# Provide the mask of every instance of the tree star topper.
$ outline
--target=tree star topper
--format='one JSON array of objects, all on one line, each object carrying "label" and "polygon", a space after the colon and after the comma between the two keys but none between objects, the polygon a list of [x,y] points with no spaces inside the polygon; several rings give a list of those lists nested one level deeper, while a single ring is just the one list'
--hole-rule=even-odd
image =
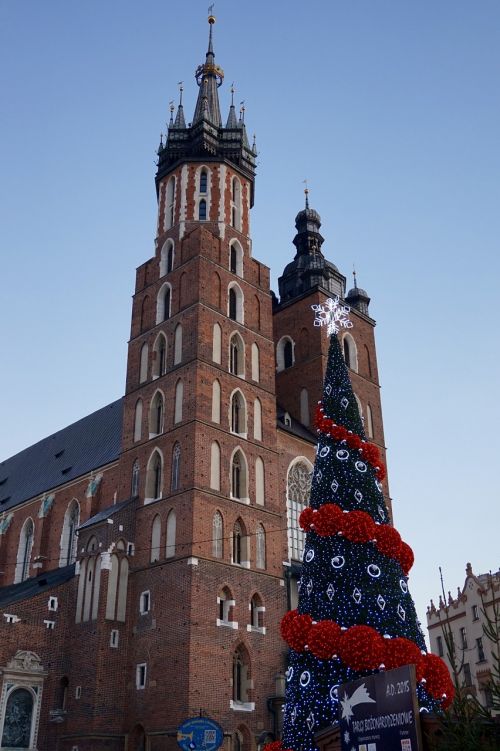
[{"label": "tree star topper", "polygon": [[317,304],[311,306],[316,315],[314,322],[314,326],[320,326],[327,325],[327,331],[328,335],[337,334],[341,328],[352,328],[353,325],[349,318],[350,307],[345,305],[340,304],[339,297],[332,298],[328,298],[324,304]]}]

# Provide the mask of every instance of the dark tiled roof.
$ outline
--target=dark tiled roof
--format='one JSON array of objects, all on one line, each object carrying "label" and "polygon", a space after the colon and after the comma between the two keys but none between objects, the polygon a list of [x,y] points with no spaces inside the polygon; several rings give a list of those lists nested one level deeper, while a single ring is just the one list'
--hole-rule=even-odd
[{"label": "dark tiled roof", "polygon": [[135,498],[130,498],[126,500],[113,505],[99,512],[89,519],[79,527],[79,531],[100,523],[106,520],[133,501]]},{"label": "dark tiled roof", "polygon": [[30,578],[22,582],[10,585],[0,588],[0,608],[4,608],[6,605],[30,598],[53,588],[71,579],[75,574],[75,564],[67,566],[50,571],[34,578]]},{"label": "dark tiled roof", "polygon": [[317,442],[317,437],[311,430],[289,415],[290,419],[290,423],[288,426],[285,422],[285,418],[286,410],[285,410],[277,404],[277,427],[298,437],[311,443],[316,444]]},{"label": "dark tiled roof", "polygon": [[27,500],[117,459],[121,450],[123,400],[119,399],[31,446],[10,458],[0,463],[0,513],[8,510]]}]

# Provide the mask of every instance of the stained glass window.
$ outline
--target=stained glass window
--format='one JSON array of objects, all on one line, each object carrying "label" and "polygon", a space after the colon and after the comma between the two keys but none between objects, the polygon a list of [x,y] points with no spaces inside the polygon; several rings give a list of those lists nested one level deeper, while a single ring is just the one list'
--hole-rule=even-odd
[{"label": "stained glass window", "polygon": [[20,688],[13,691],[10,695],[7,701],[2,739],[2,747],[17,749],[29,748],[32,724],[33,706],[33,695],[26,689]]}]

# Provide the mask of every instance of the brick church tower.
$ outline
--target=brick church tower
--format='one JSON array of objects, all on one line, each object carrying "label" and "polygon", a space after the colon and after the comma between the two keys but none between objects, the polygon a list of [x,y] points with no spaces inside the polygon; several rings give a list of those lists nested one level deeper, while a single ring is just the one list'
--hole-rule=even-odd
[{"label": "brick church tower", "polygon": [[313,325],[311,306],[337,294],[352,307],[353,329],[344,335],[342,345],[368,436],[385,450],[374,337],[368,294],[356,286],[346,294],[345,278],[323,254],[320,216],[307,203],[296,217],[295,255],[279,279],[279,300],[270,290],[270,269],[252,256],[250,210],[253,205],[256,149],[248,143],[243,112],[237,117],[233,102],[223,123],[218,96],[224,73],[215,61],[212,35],[215,19],[210,15],[208,52],[195,74],[199,90],[192,122],[187,125],[182,100],[159,147],[156,180],[158,215],[155,255],[138,268],[132,312],[125,396],[0,463],[0,746],[60,751],[175,751],[177,727],[188,717],[207,715],[222,725],[225,751],[257,751],[266,740],[280,735],[286,649],[279,636],[279,620],[295,604],[304,538],[297,520],[308,499],[315,452],[314,407],[320,397],[329,344],[324,333]]}]

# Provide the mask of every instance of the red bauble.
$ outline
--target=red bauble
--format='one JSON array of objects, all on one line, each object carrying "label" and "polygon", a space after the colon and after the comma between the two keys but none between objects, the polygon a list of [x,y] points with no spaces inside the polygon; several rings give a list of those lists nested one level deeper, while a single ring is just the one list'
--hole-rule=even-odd
[{"label": "red bauble", "polygon": [[[425,687],[428,693],[434,698],[438,700],[442,700],[444,708],[449,705],[453,699],[455,691],[448,669],[442,659],[436,655],[428,653],[423,657],[424,669],[424,677],[426,681]],[[445,694],[446,698],[442,699]]]},{"label": "red bauble", "polygon": [[312,624],[312,620],[311,616],[307,614],[303,615],[298,614],[297,609],[289,612],[282,618],[280,629],[282,637],[289,645],[293,649],[298,652],[303,652],[308,641],[308,634]]},{"label": "red bauble", "polygon": [[406,543],[402,541],[398,557],[400,563],[404,573],[407,575],[412,567],[414,562],[414,554],[410,546]]},{"label": "red bauble", "polygon": [[355,510],[343,515],[341,522],[341,530],[344,536],[352,542],[359,543],[365,543],[374,538],[376,526],[372,518],[367,512]]},{"label": "red bauble", "polygon": [[315,516],[314,523],[314,528],[318,535],[323,536],[328,536],[336,534],[340,529],[344,514],[338,505],[329,503],[326,503],[320,508]]},{"label": "red bauble", "polygon": [[319,659],[329,659],[334,656],[337,652],[339,645],[340,638],[342,633],[341,628],[337,623],[329,620],[325,620],[312,625],[308,635],[308,646],[310,651]]},{"label": "red bauble", "polygon": [[375,444],[371,443],[364,443],[362,446],[362,454],[364,459],[370,464],[375,465],[379,463],[380,457],[380,453],[378,448]]},{"label": "red bauble", "polygon": [[376,540],[376,546],[379,552],[389,557],[396,558],[398,557],[401,547],[402,540],[398,531],[393,527],[389,525],[376,525],[374,536]]},{"label": "red bauble", "polygon": [[388,670],[411,664],[418,666],[420,660],[422,656],[421,651],[415,643],[403,637],[397,637],[385,641],[385,657],[384,661],[385,667]]},{"label": "red bauble", "polygon": [[350,628],[343,634],[340,640],[339,651],[339,655],[344,663],[356,671],[371,670],[376,669],[383,662],[385,647],[383,637],[374,629],[368,626],[358,625]]},{"label": "red bauble", "polygon": [[309,531],[310,526],[315,516],[314,511],[311,507],[304,508],[299,517],[299,523],[301,528],[305,531]]}]

